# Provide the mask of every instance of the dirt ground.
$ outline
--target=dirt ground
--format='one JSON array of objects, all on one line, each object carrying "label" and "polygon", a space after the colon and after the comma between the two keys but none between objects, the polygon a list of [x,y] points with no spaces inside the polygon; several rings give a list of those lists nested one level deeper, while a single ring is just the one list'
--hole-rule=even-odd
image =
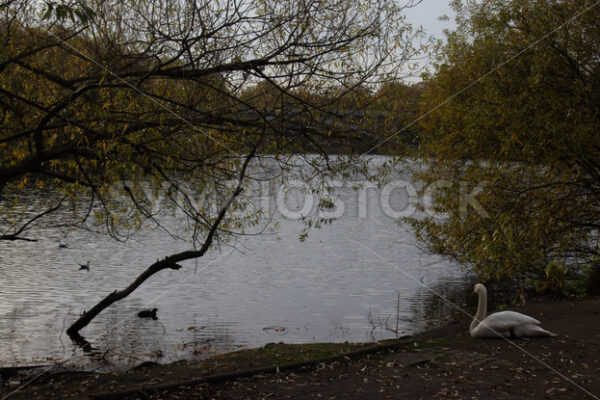
[{"label": "dirt ground", "polygon": [[363,348],[369,345],[324,344],[309,348],[276,345],[257,350],[221,357],[202,364],[184,362],[167,365],[147,365],[125,373],[105,374],[74,374],[51,376],[30,384],[22,391],[11,395],[9,399],[89,398],[100,393],[139,389],[135,394],[113,398],[142,399],[436,399],[600,399],[600,298],[582,301],[558,300],[539,300],[512,309],[532,316],[542,321],[543,327],[558,334],[555,338],[519,339],[512,342],[501,339],[474,340],[469,337],[467,319],[394,343],[393,349],[386,349],[356,357],[345,357],[277,373],[265,373],[214,383],[203,383],[162,390],[153,389],[158,385],[187,381],[208,375],[273,364],[279,365],[309,358],[319,358]]}]

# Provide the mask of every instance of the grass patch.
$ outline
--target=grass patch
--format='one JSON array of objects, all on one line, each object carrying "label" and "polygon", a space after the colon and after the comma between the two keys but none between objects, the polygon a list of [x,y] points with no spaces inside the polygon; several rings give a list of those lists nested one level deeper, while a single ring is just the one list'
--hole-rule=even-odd
[{"label": "grass patch", "polygon": [[348,352],[362,349],[373,346],[373,343],[324,343],[294,344],[272,343],[260,348],[242,350],[216,356],[202,362],[206,368],[215,371],[247,369],[286,364],[296,362],[333,356]]}]

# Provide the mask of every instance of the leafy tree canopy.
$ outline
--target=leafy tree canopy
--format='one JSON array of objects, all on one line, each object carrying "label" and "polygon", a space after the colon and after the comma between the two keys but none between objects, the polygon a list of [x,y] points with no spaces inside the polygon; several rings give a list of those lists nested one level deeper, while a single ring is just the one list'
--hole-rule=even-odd
[{"label": "leafy tree canopy", "polygon": [[[325,178],[361,161],[352,157],[366,137],[363,126],[350,123],[338,109],[344,98],[365,88],[366,92],[400,77],[396,66],[409,60],[417,51],[413,49],[413,31],[404,23],[403,8],[416,4],[412,0],[404,4],[382,0],[292,0],[203,0],[45,1],[3,1],[0,10],[0,240],[28,240],[27,231],[59,214],[58,223],[80,226],[93,219],[119,240],[150,223],[191,242],[191,250],[165,256],[151,265],[124,289],[112,292],[78,318],[66,332],[87,349],[88,345],[78,332],[107,307],[129,295],[151,276],[164,269],[180,269],[182,261],[202,257],[217,239],[229,239],[243,233],[246,226],[259,223],[260,209],[248,214],[232,213],[245,207],[243,192],[249,183],[264,180],[298,165],[297,158],[305,155],[308,178],[325,185]],[[162,224],[160,217],[171,210],[184,217],[174,230]],[[331,149],[349,157],[329,157]]]},{"label": "leafy tree canopy", "polygon": [[[230,0],[226,1],[132,0],[118,2],[103,0],[93,2],[65,1],[7,1],[0,7],[0,202],[0,239],[26,239],[25,231],[59,210],[73,210],[73,224],[81,224],[94,216],[114,237],[124,237],[147,222],[158,224],[151,206],[154,197],[163,196],[168,207],[179,210],[189,219],[184,231],[201,243],[217,217],[213,207],[226,205],[232,190],[228,182],[239,179],[245,155],[269,159],[285,168],[292,153],[315,154],[310,163],[316,174],[331,173],[343,167],[344,159],[331,160],[326,152],[356,154],[365,138],[361,129],[353,129],[336,113],[335,99],[345,98],[358,87],[369,87],[400,78],[394,67],[416,53],[412,46],[413,33],[403,21],[403,4],[378,0],[354,1],[278,1]],[[44,210],[27,209],[25,192],[49,202]],[[203,190],[211,191],[214,201],[192,201]],[[231,228],[240,228],[239,221],[226,218],[221,222]],[[260,179],[259,172],[244,180]]]},{"label": "leafy tree canopy", "polygon": [[420,238],[434,251],[453,257],[489,277],[514,277],[540,279],[556,289],[568,273],[581,271],[579,267],[597,264],[599,253],[598,229],[600,225],[600,134],[600,8],[596,1],[528,0],[490,0],[482,2],[454,1],[454,7],[458,14],[458,29],[450,34],[438,61],[437,72],[427,79],[424,112],[432,111],[424,120],[422,152],[424,164],[415,177],[432,198],[431,209],[438,212],[438,217],[407,220]]}]

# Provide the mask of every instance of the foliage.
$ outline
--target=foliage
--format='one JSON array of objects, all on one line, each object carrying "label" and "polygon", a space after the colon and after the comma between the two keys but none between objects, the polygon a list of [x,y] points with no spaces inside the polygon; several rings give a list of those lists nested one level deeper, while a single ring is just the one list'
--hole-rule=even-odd
[{"label": "foliage", "polygon": [[424,111],[432,110],[424,121],[421,151],[424,163],[414,176],[425,192],[433,193],[431,209],[439,213],[437,217],[407,219],[418,237],[434,251],[454,258],[487,277],[514,277],[544,281],[546,286],[557,288],[566,274],[563,267],[574,273],[597,258],[599,250],[600,141],[600,9],[594,1],[573,2],[554,0],[491,0],[482,2],[453,2],[458,15],[458,29],[448,35],[448,42],[438,60],[437,72],[427,80]]},{"label": "foliage", "polygon": [[[71,210],[74,225],[97,220],[116,238],[124,238],[145,224],[161,225],[157,216],[161,212],[180,213],[186,220],[174,234],[184,236],[199,244],[216,219],[216,213],[230,197],[232,185],[239,177],[244,156],[251,153],[284,169],[291,168],[294,153],[312,154],[313,175],[331,174],[343,168],[348,159],[330,159],[326,154],[334,147],[338,153],[356,153],[355,145],[365,138],[362,129],[352,129],[334,112],[337,107],[328,92],[344,98],[359,85],[367,87],[399,78],[392,65],[413,55],[412,33],[403,22],[402,5],[381,0],[316,2],[312,1],[221,1],[134,0],[119,2],[102,0],[91,3],[74,1],[42,2],[33,1],[7,2],[0,11],[0,113],[0,202],[0,239],[23,239],[27,230],[59,211]],[[44,191],[57,194],[49,197],[46,210],[27,209],[26,193],[44,199]],[[225,216],[221,233],[242,231],[244,224],[238,216]],[[267,171],[263,162],[252,163],[246,182],[260,180]],[[233,207],[244,207],[241,196]],[[256,223],[256,214],[247,222]]]},{"label": "foliage", "polygon": [[94,17],[95,13],[92,8],[91,8],[83,2],[75,2],[71,4],[66,4],[45,0],[44,5],[45,9],[43,13],[42,19],[49,19],[54,17],[59,20],[63,20],[68,17],[71,21],[76,23],[78,22],[85,23]]},{"label": "foliage", "polygon": [[423,84],[419,83],[408,85],[401,82],[391,82],[381,87],[376,95],[376,99],[377,109],[380,110],[383,120],[381,129],[385,132],[390,132],[394,141],[388,140],[379,151],[387,150],[386,153],[398,154],[406,152],[407,146],[414,147],[418,146],[420,131],[418,122],[420,109],[424,88]]},{"label": "foliage", "polygon": [[[327,178],[351,166],[356,172],[367,169],[353,156],[355,144],[366,136],[362,127],[349,125],[335,103],[360,87],[369,88],[398,78],[394,66],[413,55],[412,32],[402,19],[403,5],[382,0],[348,1],[229,0],[225,1],[133,0],[84,3],[80,1],[23,1],[2,3],[0,16],[0,240],[29,240],[26,231],[68,211],[72,216],[72,225],[94,228],[98,225],[120,240],[146,225],[160,227],[173,236],[189,240],[192,249],[165,256],[152,264],[124,289],[114,291],[83,313],[65,332],[85,349],[92,349],[79,332],[106,308],[130,295],[151,276],[165,269],[179,270],[183,261],[202,257],[214,243],[232,243],[249,226],[258,225],[262,210],[245,211],[250,199],[242,194],[250,184],[277,177],[284,179],[300,165],[316,191],[327,189]],[[181,217],[174,228],[163,223],[165,212]],[[305,221],[308,228],[325,222],[317,214]],[[331,147],[348,157],[328,157]]]}]

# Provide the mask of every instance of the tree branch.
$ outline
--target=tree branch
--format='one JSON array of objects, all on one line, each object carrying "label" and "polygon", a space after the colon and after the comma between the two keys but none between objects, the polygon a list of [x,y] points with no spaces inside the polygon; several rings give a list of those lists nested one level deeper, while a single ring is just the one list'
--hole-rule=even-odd
[{"label": "tree branch", "polygon": [[217,217],[213,223],[207,235],[202,247],[196,251],[187,251],[169,256],[152,264],[127,287],[120,291],[115,291],[111,293],[84,314],[67,329],[67,334],[76,342],[83,343],[79,331],[89,324],[99,313],[114,303],[128,296],[149,278],[160,271],[166,269],[180,270],[181,266],[177,263],[190,259],[202,257],[210,247],[221,222],[232,204],[242,191],[243,183],[250,160],[254,157],[257,147],[256,145],[252,150],[245,158],[238,180],[236,187],[226,203],[221,209]]},{"label": "tree branch", "polygon": [[7,235],[0,236],[0,240],[4,240],[11,241],[18,240],[34,242],[38,240],[35,239],[23,238],[19,236],[29,226],[37,220],[60,209],[64,200],[67,199],[65,195],[59,202],[56,206],[49,209],[39,214],[32,218],[24,224],[14,233]]}]

